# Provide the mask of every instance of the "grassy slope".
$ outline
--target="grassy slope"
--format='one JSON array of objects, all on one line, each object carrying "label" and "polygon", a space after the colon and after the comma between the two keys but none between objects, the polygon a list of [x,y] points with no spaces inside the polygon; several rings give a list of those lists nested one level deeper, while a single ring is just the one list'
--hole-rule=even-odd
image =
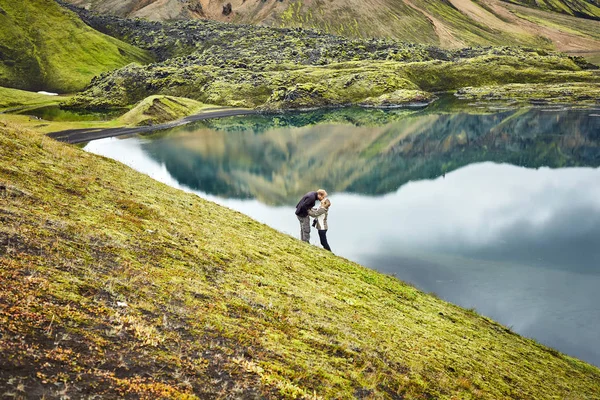
[{"label": "grassy slope", "polygon": [[73,129],[129,127],[163,123],[180,119],[186,116],[197,114],[219,106],[202,103],[186,98],[167,96],[151,96],[142,100],[130,110],[122,115],[109,120],[46,120],[32,117],[26,112],[39,107],[56,106],[70,98],[66,96],[50,96],[14,89],[0,88],[0,121],[14,123],[44,133]]},{"label": "grassy slope", "polygon": [[599,20],[600,18],[600,8],[597,1],[595,5],[591,0],[511,0],[503,0],[505,1],[534,8],[538,8],[547,11],[551,11],[574,16]]},{"label": "grassy slope", "polygon": [[67,99],[63,96],[50,96],[33,92],[23,91],[22,90],[0,87],[0,111],[5,112],[15,108],[32,107],[57,104]]},{"label": "grassy slope", "polygon": [[90,7],[96,9],[102,13],[110,13],[131,18],[143,18],[153,20],[167,20],[176,19],[199,18],[205,17],[202,11],[202,0],[66,0],[81,7]]},{"label": "grassy slope", "polygon": [[264,396],[270,398],[527,398],[599,398],[600,370],[517,335],[497,323],[423,293],[395,279],[364,268],[275,231],[240,214],[156,182],[117,163],[15,127],[2,125],[0,129],[0,348],[0,392],[17,396],[82,397],[93,394],[108,397],[145,397],[212,398]]},{"label": "grassy slope", "polygon": [[[558,32],[569,33],[584,38],[589,38],[600,42],[600,22],[596,21],[579,19],[566,15],[551,13],[535,10],[530,10],[523,8],[515,8],[508,6],[512,13],[516,16],[522,19],[536,24],[541,27],[545,27],[554,29]],[[600,46],[596,46],[593,50],[600,51]]]},{"label": "grassy slope", "polygon": [[149,96],[140,102],[131,110],[119,118],[119,121],[125,125],[132,125],[137,126],[162,123],[179,119],[196,113],[203,109],[211,106],[186,98],[180,98],[169,96]]},{"label": "grassy slope", "polygon": [[0,62],[0,85],[30,90],[48,90],[62,92],[69,92],[79,90],[86,86],[94,75],[121,67],[132,62],[148,63],[152,60],[151,56],[146,52],[95,31],[88,27],[73,13],[62,8],[52,0],[26,0],[18,1],[0,0],[0,48],[2,55]]}]

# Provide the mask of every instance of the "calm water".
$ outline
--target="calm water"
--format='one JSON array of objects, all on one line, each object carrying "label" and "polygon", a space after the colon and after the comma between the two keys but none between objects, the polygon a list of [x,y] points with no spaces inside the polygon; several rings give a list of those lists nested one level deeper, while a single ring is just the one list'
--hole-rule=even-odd
[{"label": "calm water", "polygon": [[[331,194],[329,241],[335,253],[413,283],[423,290],[496,319],[516,331],[600,367],[600,177],[600,110],[505,110],[480,114],[460,112],[440,106],[424,110],[371,111],[352,109],[271,116],[234,117],[197,123],[150,136],[106,139],[89,143],[84,149],[121,161],[163,182],[187,190],[247,214],[297,238],[299,230],[293,207],[304,192],[324,186]],[[316,246],[319,238],[313,233],[312,241]]]}]

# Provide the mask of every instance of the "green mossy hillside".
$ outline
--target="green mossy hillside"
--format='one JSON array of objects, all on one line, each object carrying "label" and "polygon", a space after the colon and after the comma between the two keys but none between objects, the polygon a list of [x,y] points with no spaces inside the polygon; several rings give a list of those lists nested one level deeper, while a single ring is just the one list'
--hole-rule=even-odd
[{"label": "green mossy hillside", "polygon": [[138,126],[159,124],[176,120],[195,113],[208,106],[202,103],[186,98],[180,98],[169,96],[150,96],[140,102],[131,110],[119,118],[119,122],[129,126]]},{"label": "green mossy hillside", "polygon": [[[431,92],[456,90],[463,87],[522,83],[600,82],[600,75],[597,71],[585,69],[587,64],[578,59],[558,54],[539,53],[531,50],[491,48],[479,50],[451,60],[434,60],[410,62],[369,60],[338,63],[323,66],[288,64],[256,70],[249,67],[222,66],[218,68],[212,65],[197,64],[187,58],[179,58],[145,67],[131,65],[95,79],[87,90],[65,102],[66,107],[101,109],[130,106],[149,96],[157,94],[190,98],[201,102],[224,106],[273,109],[307,108],[366,104],[385,107],[392,105],[390,99],[398,99],[400,104],[416,102],[424,98],[433,99]],[[392,95],[399,90],[403,90],[403,99]]]},{"label": "green mossy hillside", "polygon": [[495,322],[424,293],[392,277],[372,271],[276,231],[241,214],[157,182],[118,163],[54,141],[38,133],[1,124],[0,135],[0,392],[18,397],[55,398],[226,398],[447,399],[564,398],[595,399],[600,391],[600,370],[518,335]]},{"label": "green mossy hillside", "polygon": [[64,97],[54,96],[32,92],[15,89],[0,87],[0,111],[5,112],[26,107],[32,107],[56,104],[66,100]]},{"label": "green mossy hillside", "polygon": [[0,86],[36,91],[46,90],[64,93],[83,89],[95,75],[121,67],[132,62],[147,63],[154,60],[150,53],[95,31],[81,21],[76,14],[60,6],[54,0],[0,0]]},{"label": "green mossy hillside", "polygon": [[[566,29],[576,26],[585,18],[598,18],[598,2],[594,0],[515,0],[510,3],[493,0],[452,0],[448,1],[414,0],[380,0],[376,1],[348,0],[315,1],[311,0],[253,1],[203,0],[201,19],[226,21],[246,26],[251,24],[294,29],[309,29],[340,36],[358,38],[393,38],[404,41],[453,48],[476,45],[506,45],[566,49],[559,31],[539,29],[543,24],[536,22],[531,24],[513,13],[517,7],[527,14],[533,11],[551,15],[556,11],[584,18],[575,18],[560,27]],[[185,4],[184,0],[153,2],[138,0],[107,0],[99,1],[67,0],[71,3],[84,5],[100,13],[124,16],[136,16],[153,20],[190,19],[189,14],[177,12]],[[568,49],[598,49],[598,41],[587,41],[591,36],[584,33],[574,41],[568,40]],[[98,18],[87,18],[91,13],[85,10],[77,10],[94,26]],[[112,32],[119,30],[120,23],[101,23]],[[232,14],[223,15],[223,8],[228,2],[232,8]],[[128,37],[140,37],[137,32]],[[526,5],[530,7],[519,7],[514,4]],[[105,20],[112,18],[103,16]]]},{"label": "green mossy hillside", "polygon": [[542,84],[514,84],[494,86],[468,87],[463,88],[457,91],[456,96],[466,100],[487,101],[507,101],[523,103],[548,104],[558,103],[583,105],[600,105],[600,83],[587,83]]},{"label": "green mossy hillside", "polygon": [[389,39],[355,39],[302,29],[280,29],[262,26],[240,25],[207,20],[156,22],[137,19],[125,19],[112,16],[99,15],[77,8],[73,8],[87,24],[95,29],[154,53],[160,62],[176,57],[182,57],[189,62],[219,66],[230,64],[239,68],[247,67],[255,69],[286,64],[324,65],[329,63],[364,59],[383,60],[388,58],[398,60],[422,60],[450,56],[453,52],[423,45],[412,44]]}]

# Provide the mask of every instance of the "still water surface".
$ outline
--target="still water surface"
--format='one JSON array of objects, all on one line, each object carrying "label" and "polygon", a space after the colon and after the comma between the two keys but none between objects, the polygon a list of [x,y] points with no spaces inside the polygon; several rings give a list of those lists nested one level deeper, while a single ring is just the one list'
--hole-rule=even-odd
[{"label": "still water surface", "polygon": [[[233,117],[192,124],[150,136],[105,139],[87,143],[85,150],[114,158],[165,183],[189,191],[246,214],[277,229],[298,237],[299,227],[293,211],[298,198],[307,191],[323,187],[330,191],[329,241],[334,253],[410,282],[425,291],[498,320],[519,333],[600,367],[600,167],[600,110],[506,110],[476,114],[436,108],[425,110],[370,111],[354,109],[268,116]],[[312,242],[318,246],[318,237],[313,230]]]}]

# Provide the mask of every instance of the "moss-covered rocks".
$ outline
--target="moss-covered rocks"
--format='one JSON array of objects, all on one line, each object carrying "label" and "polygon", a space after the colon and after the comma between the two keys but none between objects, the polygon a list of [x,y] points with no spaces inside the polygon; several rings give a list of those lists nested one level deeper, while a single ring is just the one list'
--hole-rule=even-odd
[{"label": "moss-covered rocks", "polygon": [[361,61],[330,64],[326,66],[302,66],[296,65],[282,66],[277,70],[257,71],[247,68],[217,67],[213,65],[189,64],[180,65],[182,58],[145,67],[132,65],[95,79],[87,90],[75,96],[64,104],[68,107],[105,109],[130,106],[149,96],[157,94],[190,98],[201,102],[225,106],[276,109],[306,108],[368,104],[376,106],[379,96],[384,105],[391,106],[405,103],[405,99],[397,98],[408,93],[392,94],[399,90],[417,90],[420,98],[433,99],[432,95],[424,92],[448,91],[470,86],[497,85],[508,83],[559,83],[572,81],[587,82],[600,82],[600,76],[596,71],[583,69],[577,61],[565,56],[552,54],[545,56],[521,50],[519,55],[488,54],[450,61],[436,60],[410,63],[391,61]]},{"label": "moss-covered rocks", "polygon": [[566,104],[595,105],[600,104],[600,83],[563,83],[559,84],[513,84],[493,86],[471,87],[462,88],[456,92],[456,96],[462,99],[478,101],[508,101],[521,103],[548,104],[554,104],[561,103]]},{"label": "moss-covered rocks", "polygon": [[426,105],[437,99],[437,96],[429,92],[418,90],[413,90],[401,89],[390,93],[386,93],[377,97],[369,97],[359,104],[362,105],[360,106],[382,108],[394,108],[404,106],[419,106]]},{"label": "moss-covered rocks", "polygon": [[405,104],[428,102],[434,99],[433,92],[454,90],[464,87],[513,83],[599,82],[600,76],[592,71],[595,67],[581,58],[535,49],[503,47],[472,47],[455,50],[445,50],[434,47],[381,39],[352,39],[300,29],[279,29],[205,21],[183,21],[164,23],[99,16],[84,10],[77,10],[88,23],[95,28],[153,52],[162,62],[146,66],[131,65],[95,78],[87,90],[64,104],[68,107],[99,109],[131,106],[151,95],[164,95],[190,98],[201,102],[225,106],[270,109],[294,109],[354,105],[396,107]]}]

